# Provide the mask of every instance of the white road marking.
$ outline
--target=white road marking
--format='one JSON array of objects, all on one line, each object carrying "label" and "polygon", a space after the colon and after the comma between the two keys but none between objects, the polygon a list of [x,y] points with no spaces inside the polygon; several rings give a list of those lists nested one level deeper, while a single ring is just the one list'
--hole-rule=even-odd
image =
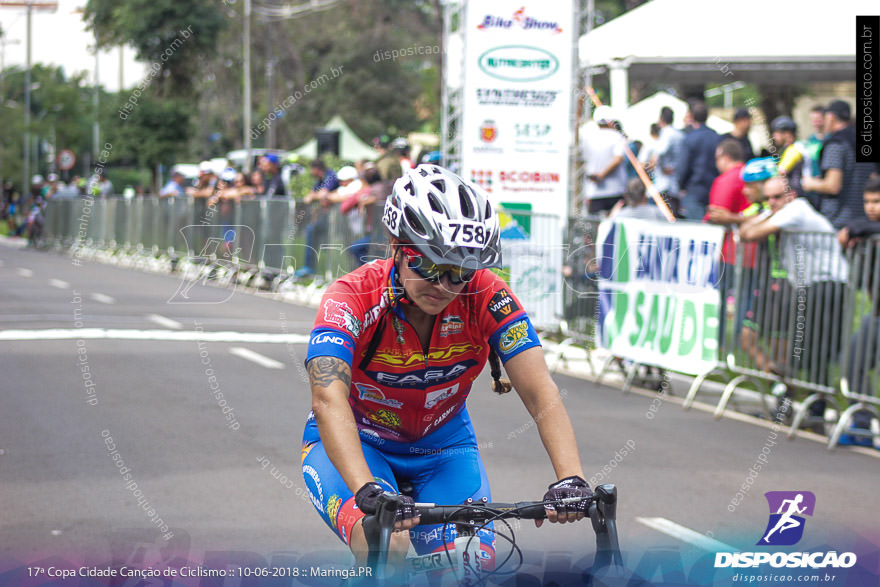
[{"label": "white road marking", "polygon": [[32,330],[16,329],[0,330],[0,341],[55,340],[84,339],[139,340],[172,341],[190,341],[291,344],[307,344],[310,336],[303,334],[250,333],[227,331],[209,332],[158,330],[83,328],[73,329],[54,329]]},{"label": "white road marking", "polygon": [[250,350],[242,347],[230,347],[230,353],[255,363],[266,368],[273,369],[284,369],[284,364],[280,362]]},{"label": "white road marking", "polygon": [[48,282],[50,286],[55,287],[59,289],[69,289],[71,285],[67,282],[59,279],[52,278]]},{"label": "white road marking", "polygon": [[100,303],[109,304],[113,304],[117,301],[113,297],[100,293],[94,293],[89,296],[91,299]]},{"label": "white road marking", "polygon": [[661,517],[635,517],[636,521],[653,529],[710,552],[738,552],[738,549],[726,544],[708,537],[696,531]]},{"label": "white road marking", "polygon": [[146,316],[148,320],[166,328],[178,330],[183,328],[183,324],[177,321],[158,314],[149,314]]},{"label": "white road marking", "polygon": [[23,277],[32,277],[33,275],[33,271],[29,269],[25,268],[17,268],[17,274]]}]

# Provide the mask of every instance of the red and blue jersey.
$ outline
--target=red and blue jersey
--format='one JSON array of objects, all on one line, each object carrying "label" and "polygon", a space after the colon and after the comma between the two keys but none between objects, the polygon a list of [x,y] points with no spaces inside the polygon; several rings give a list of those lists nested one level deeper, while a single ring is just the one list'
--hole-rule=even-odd
[{"label": "red and blue jersey", "polygon": [[[503,362],[526,349],[541,345],[537,335],[520,303],[503,280],[490,270],[479,270],[472,281],[436,318],[427,351],[423,348],[416,331],[406,320],[399,304],[393,303],[394,266],[392,258],[369,263],[335,281],[327,290],[320,305],[310,339],[306,362],[317,356],[332,356],[343,360],[353,367],[349,401],[362,437],[383,442],[413,443],[435,432],[462,410],[473,383],[486,363],[491,345]],[[381,321],[385,321],[371,357],[364,361]]]}]

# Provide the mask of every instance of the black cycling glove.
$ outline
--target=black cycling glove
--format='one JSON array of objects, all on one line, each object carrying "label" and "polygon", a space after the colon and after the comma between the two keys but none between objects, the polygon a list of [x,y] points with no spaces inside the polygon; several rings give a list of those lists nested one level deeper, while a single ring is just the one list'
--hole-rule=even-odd
[{"label": "black cycling glove", "polygon": [[[355,503],[360,510],[366,514],[371,515],[376,513],[378,498],[385,491],[377,482],[369,482],[359,489],[355,495]],[[403,495],[399,495],[400,501],[400,505],[397,512],[396,521],[401,521],[412,518],[417,517],[413,499],[409,496]]]},{"label": "black cycling glove", "polygon": [[564,516],[570,513],[581,513],[586,514],[588,501],[587,499],[565,503],[558,503],[558,500],[575,497],[586,498],[592,497],[593,493],[586,481],[578,476],[571,476],[552,484],[548,487],[548,491],[544,496],[543,501],[555,503],[545,503],[545,509],[556,511],[560,515]]}]

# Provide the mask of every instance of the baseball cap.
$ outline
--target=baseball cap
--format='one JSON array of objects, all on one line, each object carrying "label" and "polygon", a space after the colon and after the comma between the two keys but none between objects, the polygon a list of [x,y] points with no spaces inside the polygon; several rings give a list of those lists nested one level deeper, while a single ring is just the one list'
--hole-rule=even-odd
[{"label": "baseball cap", "polygon": [[772,121],[771,126],[771,131],[787,131],[796,132],[797,126],[795,122],[790,117],[783,115],[777,117]]},{"label": "baseball cap", "polygon": [[850,120],[851,112],[849,104],[842,100],[834,100],[825,108],[825,112],[831,112],[840,120],[845,122]]},{"label": "baseball cap", "polygon": [[268,162],[273,164],[278,165],[280,160],[278,156],[279,155],[277,155],[273,153],[268,153],[263,156]]},{"label": "baseball cap", "polygon": [[747,108],[740,108],[735,111],[733,119],[735,121],[742,119],[751,118],[751,114]]},{"label": "baseball cap", "polygon": [[201,174],[214,173],[212,165],[210,161],[205,160],[199,163],[199,173]]},{"label": "baseball cap", "polygon": [[777,165],[774,157],[764,157],[762,158],[755,158],[748,161],[743,168],[742,173],[742,178],[745,183],[763,181],[777,175]]},{"label": "baseball cap", "polygon": [[227,182],[233,182],[238,172],[234,168],[228,167],[221,172],[220,177],[221,180]]},{"label": "baseball cap", "polygon": [[358,173],[356,169],[352,166],[343,166],[337,173],[337,177],[339,181],[353,180],[358,178]]}]

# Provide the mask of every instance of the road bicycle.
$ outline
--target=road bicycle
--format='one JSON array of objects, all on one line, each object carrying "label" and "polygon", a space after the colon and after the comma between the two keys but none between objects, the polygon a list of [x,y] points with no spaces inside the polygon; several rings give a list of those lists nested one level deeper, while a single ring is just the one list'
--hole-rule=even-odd
[{"label": "road bicycle", "polygon": [[[443,524],[441,535],[445,536],[450,525],[454,525],[457,534],[452,545],[444,551],[407,557],[403,570],[405,576],[411,578],[421,573],[451,569],[459,585],[482,585],[492,576],[514,574],[523,562],[523,555],[516,543],[513,528],[505,521],[511,519],[546,519],[545,501],[528,501],[511,503],[489,502],[484,499],[453,505],[441,505],[430,503],[415,503],[421,525]],[[622,576],[624,568],[618,541],[616,522],[617,490],[613,483],[596,486],[594,495],[588,498],[568,498],[561,501],[568,503],[584,500],[588,502],[587,509],[596,537],[596,551],[591,572],[595,576],[601,574],[606,577]],[[371,569],[374,582],[380,585],[389,584],[393,574],[395,584],[409,584],[387,566],[388,548],[400,499],[399,494],[385,493],[379,497],[376,514],[364,516],[363,526],[369,547],[367,563]],[[511,550],[495,566],[494,570],[483,569],[481,565],[479,531],[494,522],[497,527],[493,531],[496,537],[511,543]],[[402,494],[408,490],[402,487]]]}]

